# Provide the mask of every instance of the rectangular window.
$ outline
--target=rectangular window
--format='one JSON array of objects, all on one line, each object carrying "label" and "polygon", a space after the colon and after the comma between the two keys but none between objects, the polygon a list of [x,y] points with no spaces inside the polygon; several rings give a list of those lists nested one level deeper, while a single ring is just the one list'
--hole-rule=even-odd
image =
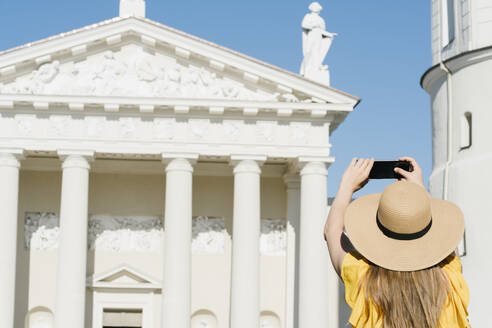
[{"label": "rectangular window", "polygon": [[455,0],[441,0],[441,42],[443,48],[447,46],[455,40],[456,32],[455,4]]},{"label": "rectangular window", "polygon": [[448,29],[448,43],[451,43],[455,38],[455,1],[453,0],[447,0],[447,9]]}]

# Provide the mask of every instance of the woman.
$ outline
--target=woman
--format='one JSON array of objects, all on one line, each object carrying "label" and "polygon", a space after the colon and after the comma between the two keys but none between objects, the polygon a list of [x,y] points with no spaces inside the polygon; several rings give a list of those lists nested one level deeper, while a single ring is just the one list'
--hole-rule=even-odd
[{"label": "woman", "polygon": [[463,214],[457,206],[449,202],[432,198],[424,188],[421,169],[414,159],[405,156],[399,160],[409,161],[413,168],[411,173],[396,167],[395,171],[403,178],[389,186],[380,194],[367,195],[350,202],[354,193],[366,185],[374,159],[353,159],[343,175],[339,188],[326,222],[325,234],[332,263],[345,285],[345,298],[352,311],[349,321],[356,328],[415,328],[425,328],[470,327],[467,318],[467,307],[469,299],[468,288],[461,273],[461,264],[455,250],[463,234],[464,224]]}]

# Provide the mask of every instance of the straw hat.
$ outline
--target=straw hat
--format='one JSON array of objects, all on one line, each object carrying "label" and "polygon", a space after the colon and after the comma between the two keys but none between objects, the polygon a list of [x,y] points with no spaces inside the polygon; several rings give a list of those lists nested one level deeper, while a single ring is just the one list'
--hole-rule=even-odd
[{"label": "straw hat", "polygon": [[430,267],[440,262],[455,250],[464,232],[464,217],[462,212],[457,206],[450,202],[432,198],[423,187],[412,182],[398,181],[385,188],[381,194],[366,195],[355,200],[348,206],[345,216],[345,227],[347,235],[357,251],[370,261],[384,268],[397,271],[414,271]]}]

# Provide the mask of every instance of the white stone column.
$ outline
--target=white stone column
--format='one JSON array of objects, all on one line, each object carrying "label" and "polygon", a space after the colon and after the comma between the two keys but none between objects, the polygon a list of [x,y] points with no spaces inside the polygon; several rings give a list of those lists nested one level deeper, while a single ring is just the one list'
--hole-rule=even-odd
[{"label": "white stone column", "polygon": [[22,157],[22,150],[0,150],[0,216],[1,220],[0,239],[0,327],[13,327],[14,323],[15,282],[16,262],[16,251],[17,233],[18,211],[19,179],[20,160]]},{"label": "white stone column", "polygon": [[257,158],[252,157],[232,158],[232,163],[234,167],[234,198],[233,221],[232,258],[231,297],[230,328],[258,328],[260,307],[259,302],[259,248],[260,226],[260,162]]},{"label": "white stone column", "polygon": [[294,173],[289,173],[284,176],[284,180],[287,190],[287,248],[286,252],[287,256],[286,260],[287,264],[286,273],[286,315],[285,324],[286,328],[298,328],[298,311],[299,271],[299,241],[300,223],[299,219],[300,213],[300,178],[298,174]]},{"label": "white stone column", "polygon": [[62,176],[60,222],[60,231],[58,251],[57,278],[55,313],[55,328],[84,328],[86,285],[87,234],[88,224],[88,194],[90,161],[93,157],[93,152],[67,151],[59,151],[58,154],[62,161]]},{"label": "white stone column", "polygon": [[162,309],[161,328],[189,328],[191,312],[191,245],[192,223],[192,176],[193,170],[192,163],[197,156],[170,158],[163,154],[163,160],[166,164],[165,217],[165,239],[162,299]]},{"label": "white stone column", "polygon": [[326,163],[314,161],[312,162],[299,162],[302,168],[300,173],[301,177],[300,229],[299,301],[299,327],[320,328],[327,328],[329,321],[328,308],[331,298],[328,280],[329,256],[323,234],[327,208],[327,172]]}]

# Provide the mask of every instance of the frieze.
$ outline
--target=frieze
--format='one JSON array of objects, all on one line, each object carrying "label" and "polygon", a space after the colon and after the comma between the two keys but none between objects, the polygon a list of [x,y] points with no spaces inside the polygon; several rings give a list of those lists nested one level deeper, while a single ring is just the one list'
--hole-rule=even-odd
[{"label": "frieze", "polygon": [[33,129],[33,125],[35,122],[35,118],[31,116],[23,116],[19,115],[15,117],[15,120],[16,126],[18,133],[22,136],[27,136],[31,134]]},{"label": "frieze", "polygon": [[224,136],[226,141],[238,141],[240,134],[242,126],[243,125],[239,122],[235,121],[224,121],[223,124],[223,130],[225,135]]},{"label": "frieze", "polygon": [[162,140],[170,140],[174,139],[175,134],[174,129],[174,119],[162,119],[158,118],[153,121],[153,136],[155,139]]},{"label": "frieze", "polygon": [[[109,114],[99,116],[90,115],[82,119],[74,115],[44,114],[36,116],[29,114],[17,114],[13,117],[0,117],[0,129],[6,138],[17,140],[17,138],[27,138],[36,139],[40,146],[44,146],[43,139],[51,139],[50,142],[63,141],[74,138],[81,142],[86,141],[111,142],[118,141],[122,143],[136,141],[147,144],[151,147],[155,147],[154,143],[163,141],[173,143],[179,142],[196,143],[198,147],[206,148],[219,143],[224,150],[224,146],[240,147],[250,145],[264,145],[316,147],[329,145],[328,137],[329,133],[329,125],[313,125],[308,122],[292,122],[288,124],[270,120],[245,120],[194,118],[176,118],[166,117],[144,118],[128,116],[113,116]],[[87,147],[98,147],[94,143]]]}]

